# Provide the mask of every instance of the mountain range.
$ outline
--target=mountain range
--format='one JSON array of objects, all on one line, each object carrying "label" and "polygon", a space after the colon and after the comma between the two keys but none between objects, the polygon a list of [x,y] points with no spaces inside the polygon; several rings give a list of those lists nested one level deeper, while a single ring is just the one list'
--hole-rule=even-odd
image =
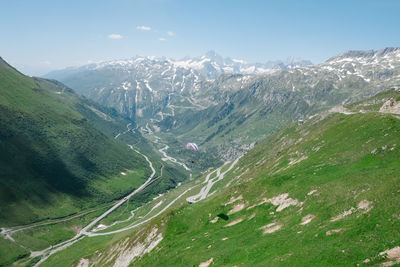
[{"label": "mountain range", "polygon": [[148,57],[140,57],[130,60],[104,62],[50,73],[46,77],[56,78],[98,103],[115,109],[120,113],[135,121],[144,134],[148,131],[147,125],[154,131],[161,129],[161,133],[170,133],[183,143],[193,141],[201,144],[204,149],[226,160],[234,158],[251,148],[254,144],[293,120],[302,119],[335,106],[359,100],[373,95],[382,90],[400,87],[400,48],[386,48],[378,51],[350,51],[336,56],[318,65],[312,65],[307,61],[297,61],[249,65],[241,60],[225,59],[213,52],[199,58],[189,58],[179,61],[162,58]]},{"label": "mountain range", "polygon": [[[257,144],[241,158],[209,170],[196,179],[187,181],[183,185],[135,210],[137,217],[128,223],[109,229],[91,231],[93,235],[48,259],[42,266],[58,265],[65,266],[84,264],[122,266],[188,266],[345,266],[350,265],[371,266],[390,266],[400,263],[400,236],[397,230],[400,225],[398,209],[399,195],[399,173],[400,93],[395,90],[386,90],[371,98],[345,105],[339,108],[319,113],[302,121],[289,124]],[[117,218],[125,218],[129,212],[128,208]],[[103,220],[101,225],[111,225],[109,221]],[[110,230],[126,230],[116,234]],[[142,227],[132,228],[146,221]]]},{"label": "mountain range", "polygon": [[142,57],[138,56],[127,60],[117,60],[95,63],[79,67],[55,71],[43,76],[49,78],[56,79],[63,82],[78,92],[103,104],[114,107],[121,113],[133,119],[154,116],[161,110],[157,105],[162,105],[166,98],[176,93],[183,95],[190,95],[199,90],[203,81],[214,80],[222,74],[229,73],[255,74],[272,73],[301,66],[311,65],[310,61],[291,58],[284,62],[280,61],[268,62],[264,64],[258,63],[253,64],[237,59],[224,58],[210,50],[205,56],[194,58],[185,58],[181,60],[153,57]]},{"label": "mountain range", "polygon": [[[53,72],[43,78],[25,76],[0,58],[0,226],[0,265],[29,266],[188,266],[268,266],[392,265],[400,263],[399,203],[400,63],[400,48],[386,48],[378,51],[348,51],[315,66],[303,60],[257,64],[222,57],[211,51],[202,57],[177,60],[149,57],[104,62]],[[187,142],[197,142],[199,152],[184,147]]]}]

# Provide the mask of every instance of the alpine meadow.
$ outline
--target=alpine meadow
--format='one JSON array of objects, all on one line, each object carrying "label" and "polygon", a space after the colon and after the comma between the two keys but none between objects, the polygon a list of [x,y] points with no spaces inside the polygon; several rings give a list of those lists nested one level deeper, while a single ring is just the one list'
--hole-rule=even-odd
[{"label": "alpine meadow", "polygon": [[106,266],[120,267],[140,266],[400,266],[400,27],[400,3],[394,0],[308,1],[194,1],[166,0],[66,1],[2,1],[0,60],[0,266],[71,266],[75,267]]}]

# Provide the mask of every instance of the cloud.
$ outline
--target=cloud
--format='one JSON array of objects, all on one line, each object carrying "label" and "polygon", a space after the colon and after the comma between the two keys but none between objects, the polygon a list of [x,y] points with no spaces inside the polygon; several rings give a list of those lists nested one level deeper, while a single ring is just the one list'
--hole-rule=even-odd
[{"label": "cloud", "polygon": [[169,36],[175,36],[175,33],[171,31],[168,31],[167,34]]},{"label": "cloud", "polygon": [[121,39],[124,37],[122,35],[118,34],[110,34],[109,33],[108,38],[113,39]]},{"label": "cloud", "polygon": [[143,31],[150,31],[151,29],[151,27],[147,26],[137,26],[136,29]]},{"label": "cloud", "polygon": [[166,41],[166,39],[162,37],[158,39],[160,40],[158,41]]}]

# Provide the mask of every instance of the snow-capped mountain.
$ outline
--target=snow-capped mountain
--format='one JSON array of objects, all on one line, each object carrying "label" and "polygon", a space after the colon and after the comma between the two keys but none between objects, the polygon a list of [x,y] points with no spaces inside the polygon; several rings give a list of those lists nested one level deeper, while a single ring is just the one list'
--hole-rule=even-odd
[{"label": "snow-capped mountain", "polygon": [[[239,151],[246,151],[256,141],[291,121],[309,116],[337,105],[363,99],[385,89],[400,89],[400,48],[387,48],[377,51],[350,51],[331,58],[325,62],[317,65],[309,65],[302,61],[290,59],[286,62],[271,62],[263,64],[249,64],[243,61],[221,57],[212,52],[202,57],[177,60],[152,57],[138,57],[128,60],[118,60],[98,63],[51,73],[48,77],[58,79],[77,91],[106,106],[115,108],[118,112],[135,120],[144,130],[149,129],[174,132],[179,136],[183,132],[190,137],[197,136],[200,132],[198,143],[215,148],[217,143],[221,147],[217,150],[228,155],[227,159]],[[219,138],[226,143],[216,142]],[[227,153],[226,147],[233,151]]]},{"label": "snow-capped mountain", "polygon": [[400,90],[400,48],[388,48],[377,51],[357,52],[349,52],[336,56],[321,64],[280,71],[267,75],[240,74],[222,75],[214,81],[202,84],[201,93],[192,95],[192,102],[201,102],[205,107],[207,99],[209,104],[207,109],[201,111],[194,105],[191,110],[178,109],[175,105],[175,115],[172,120],[166,120],[158,124],[163,132],[170,131],[177,134],[186,131],[184,137],[191,138],[198,135],[198,142],[204,147],[217,148],[217,154],[227,160],[234,158],[250,148],[252,144],[285,125],[291,121],[307,117],[336,106],[364,99],[381,91],[391,89]]},{"label": "snow-capped mountain", "polygon": [[224,58],[215,52],[213,51],[208,51],[204,56],[198,57],[188,57],[178,60],[162,57],[149,56],[145,57],[137,56],[130,59],[122,60],[114,60],[95,63],[90,64],[75,68],[69,68],[65,70],[55,71],[47,75],[53,75],[67,71],[80,70],[113,69],[119,69],[123,70],[134,69],[139,69],[143,67],[148,71],[155,69],[163,69],[163,74],[170,74],[167,72],[171,71],[174,72],[179,69],[193,70],[199,72],[199,74],[209,79],[214,79],[222,74],[230,73],[251,74],[255,74],[272,73],[277,71],[312,65],[311,61],[299,59],[300,58],[289,58],[284,61],[269,61],[265,63],[249,63],[243,60],[239,59]]},{"label": "snow-capped mountain", "polygon": [[366,51],[350,51],[333,57],[319,66],[325,70],[332,71],[338,76],[339,80],[344,78],[349,75],[354,75],[363,79],[367,82],[374,81],[384,81],[386,85],[390,79],[393,85],[399,85],[399,79],[400,55],[400,48],[386,48],[376,51],[372,50]]},{"label": "snow-capped mountain", "polygon": [[295,59],[291,59],[286,62],[278,61],[263,63],[248,63],[243,60],[224,58],[212,50],[201,57],[176,60],[163,57],[143,57],[137,56],[131,59],[107,61],[56,71],[49,73],[44,77],[60,80],[75,90],[104,105],[114,107],[121,113],[132,118],[152,117],[164,109],[171,102],[181,101],[181,96],[192,96],[198,93],[203,83],[213,81],[222,74],[270,74],[281,70],[292,69],[303,66],[311,65],[310,61]]}]

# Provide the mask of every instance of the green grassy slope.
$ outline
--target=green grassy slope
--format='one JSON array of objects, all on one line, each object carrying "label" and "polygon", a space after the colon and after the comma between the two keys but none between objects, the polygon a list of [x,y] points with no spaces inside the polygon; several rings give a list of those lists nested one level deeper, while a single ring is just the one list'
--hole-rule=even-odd
[{"label": "green grassy slope", "polygon": [[[400,246],[400,236],[397,230],[400,226],[399,203],[400,166],[398,149],[400,126],[399,115],[373,112],[348,115],[326,112],[307,120],[303,125],[291,124],[259,144],[241,159],[237,165],[222,180],[213,186],[207,199],[191,205],[186,203],[185,198],[198,192],[201,188],[199,180],[189,181],[164,196],[168,199],[172,199],[186,188],[199,185],[175,203],[170,210],[139,228],[108,236],[86,238],[49,258],[42,266],[74,266],[83,258],[88,259],[91,265],[111,266],[118,259],[126,257],[129,250],[137,246],[147,237],[139,234],[157,228],[163,231],[163,241],[149,254],[133,260],[131,266],[196,266],[212,258],[214,266],[335,266],[374,265],[390,261],[378,253]],[[378,100],[383,103],[389,98],[399,99],[399,92],[385,92],[365,101],[353,104],[364,108]],[[127,218],[130,214],[127,206],[102,222],[108,224],[114,220]],[[163,197],[149,203],[137,212],[137,216],[142,215],[159,202]],[[241,219],[243,221],[231,226],[227,225]],[[288,206],[277,205],[280,200]],[[228,169],[229,165],[222,167],[222,171]],[[229,213],[236,208],[239,212]],[[375,107],[368,110],[380,110]]]},{"label": "green grassy slope", "polygon": [[[24,224],[46,218],[64,216],[96,204],[119,198],[142,183],[150,172],[148,165],[142,157],[129,149],[126,145],[100,132],[88,118],[95,117],[95,112],[102,115],[100,111],[75,95],[71,90],[58,82],[24,76],[0,59],[0,226]],[[107,124],[118,123],[107,115],[103,120],[98,115],[96,126],[105,129],[111,127]],[[129,174],[124,176],[119,173],[125,171]]]},{"label": "green grassy slope", "polygon": [[[258,145],[241,159],[237,166],[216,187],[217,193],[203,201],[190,205],[185,205],[163,217],[167,225],[163,240],[155,250],[134,262],[133,266],[195,266],[212,258],[215,266],[348,266],[374,264],[391,261],[378,253],[400,245],[400,235],[398,230],[400,226],[400,149],[400,120],[396,115],[372,112],[347,115],[337,113],[313,117],[302,125],[293,124],[274,134]],[[228,214],[238,204],[243,204],[244,208],[236,213]],[[290,206],[277,206],[278,196]],[[231,204],[226,204],[231,198],[239,196],[243,198]],[[239,219],[243,220],[232,226],[227,225]],[[210,222],[219,215],[220,219],[215,223]],[[310,222],[302,224],[307,218],[311,218]],[[392,93],[398,98],[398,93]]]}]

